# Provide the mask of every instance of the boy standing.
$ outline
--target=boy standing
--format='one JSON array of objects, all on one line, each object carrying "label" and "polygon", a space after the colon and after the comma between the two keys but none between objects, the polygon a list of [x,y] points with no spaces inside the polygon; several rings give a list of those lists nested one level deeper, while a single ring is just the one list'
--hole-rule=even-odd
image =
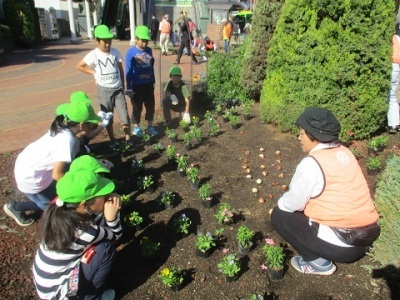
[{"label": "boy standing", "polygon": [[182,72],[181,68],[177,66],[173,66],[170,70],[170,77],[171,79],[168,83],[164,88],[165,96],[162,101],[164,118],[164,126],[169,126],[171,118],[171,114],[170,110],[182,113],[182,119],[189,123],[190,123],[190,116],[189,112],[190,104],[190,94],[189,90],[187,86],[182,80]]},{"label": "boy standing", "polygon": [[[130,122],[124,92],[124,86],[125,86],[123,74],[124,74],[122,62],[122,57],[119,51],[115,48],[111,47],[113,36],[109,29],[106,25],[100,25],[95,28],[95,37],[98,43],[98,47],[90,52],[77,64],[76,68],[84,73],[93,75],[97,86],[97,94],[100,104],[101,111],[106,113],[111,112],[116,108],[124,130],[126,143],[125,150],[129,150],[133,148],[133,144],[131,140],[130,131]],[[111,119],[106,129],[110,139],[110,147],[114,150],[119,150],[120,146],[114,135],[113,126],[113,119]]]},{"label": "boy standing", "polygon": [[127,90],[131,95],[131,101],[133,109],[132,116],[133,130],[133,134],[139,137],[143,136],[143,130],[139,127],[143,104],[146,109],[145,119],[148,122],[147,131],[150,135],[155,136],[159,133],[153,128],[153,121],[155,110],[154,83],[155,83],[154,64],[154,59],[151,48],[147,46],[150,39],[147,26],[136,26],[135,35],[136,45],[127,50],[125,63]]}]

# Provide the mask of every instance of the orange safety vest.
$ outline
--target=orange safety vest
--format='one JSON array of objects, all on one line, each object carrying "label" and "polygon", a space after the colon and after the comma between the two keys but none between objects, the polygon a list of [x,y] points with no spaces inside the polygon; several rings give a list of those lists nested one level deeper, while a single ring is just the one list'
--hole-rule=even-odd
[{"label": "orange safety vest", "polygon": [[365,226],[377,222],[379,216],[375,208],[370,193],[368,185],[359,165],[353,154],[349,150],[343,146],[338,147],[318,150],[309,154],[314,158],[321,167],[325,180],[325,186],[321,194],[309,200],[304,210],[305,215],[318,223],[339,228],[352,228]]},{"label": "orange safety vest", "polygon": [[393,35],[392,40],[393,47],[392,62],[400,64],[400,37],[396,35]]},{"label": "orange safety vest", "polygon": [[230,39],[230,38],[232,34],[232,27],[230,22],[228,21],[224,24],[223,29],[223,37],[224,41],[226,39]]},{"label": "orange safety vest", "polygon": [[171,29],[170,23],[167,20],[163,20],[161,23],[161,33],[170,33]]}]

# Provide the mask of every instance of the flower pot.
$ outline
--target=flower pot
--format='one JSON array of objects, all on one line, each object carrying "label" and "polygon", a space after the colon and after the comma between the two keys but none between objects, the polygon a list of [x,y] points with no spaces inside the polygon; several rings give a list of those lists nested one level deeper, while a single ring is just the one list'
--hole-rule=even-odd
[{"label": "flower pot", "polygon": [[182,170],[178,169],[177,172],[178,172],[178,176],[183,177],[185,177],[186,173],[184,170]]},{"label": "flower pot", "polygon": [[178,140],[177,136],[170,138],[171,142],[176,143],[178,142]]},{"label": "flower pot", "polygon": [[168,210],[172,210],[174,207],[172,203],[164,203],[164,205],[167,211]]},{"label": "flower pot", "polygon": [[239,128],[239,124],[232,124],[231,126],[233,130],[235,130]]},{"label": "flower pot", "polygon": [[247,121],[251,119],[251,118],[250,114],[246,114],[242,117],[245,118],[243,119]]},{"label": "flower pot", "polygon": [[173,166],[177,163],[176,162],[174,158],[168,158],[167,156],[167,163],[169,166]]},{"label": "flower pot", "polygon": [[274,269],[268,268],[268,274],[272,282],[273,281],[279,281],[283,279],[284,275],[284,269],[283,267],[280,269]]},{"label": "flower pot", "polygon": [[196,256],[204,258],[208,258],[209,257],[211,253],[211,249],[208,249],[208,250],[204,252],[202,251],[197,248],[196,249]]},{"label": "flower pot", "polygon": [[185,150],[190,150],[191,148],[191,144],[189,143],[190,144],[185,144],[184,146]]},{"label": "flower pot", "polygon": [[207,208],[211,208],[213,203],[213,199],[210,197],[204,200],[203,199],[201,200],[202,202],[203,207]]},{"label": "flower pot", "polygon": [[379,168],[377,169],[367,169],[367,175],[372,176],[374,176],[378,174],[380,170]]},{"label": "flower pot", "polygon": [[202,138],[196,138],[196,142],[197,144],[201,144],[203,140]]},{"label": "flower pot", "polygon": [[171,286],[170,289],[175,292],[177,292],[181,290],[182,288],[182,283],[178,283],[178,284]]},{"label": "flower pot", "polygon": [[252,246],[252,243],[250,246],[244,247],[238,242],[238,253],[242,255],[246,255],[250,250]]},{"label": "flower pot", "polygon": [[145,190],[150,193],[154,193],[155,191],[155,187],[156,186],[152,185]]},{"label": "flower pot", "polygon": [[237,275],[231,276],[226,275],[226,282],[232,282],[237,281],[238,277]]},{"label": "flower pot", "polygon": [[201,181],[197,180],[194,182],[189,181],[190,186],[192,190],[198,190],[200,182]]}]

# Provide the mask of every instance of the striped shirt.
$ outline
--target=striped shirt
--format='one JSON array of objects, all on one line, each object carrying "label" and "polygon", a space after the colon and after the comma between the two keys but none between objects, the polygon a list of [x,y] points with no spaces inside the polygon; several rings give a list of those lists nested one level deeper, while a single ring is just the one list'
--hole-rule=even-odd
[{"label": "striped shirt", "polygon": [[40,245],[35,257],[33,268],[34,281],[39,299],[66,299],[69,287],[69,280],[74,269],[79,263],[86,250],[93,244],[97,244],[102,241],[107,240],[113,241],[119,239],[122,233],[119,214],[117,218],[114,222],[106,222],[107,226],[103,227],[98,225],[104,218],[96,218],[85,232],[79,229],[76,230],[76,240],[72,243],[67,251],[62,253],[47,250],[43,242]]}]

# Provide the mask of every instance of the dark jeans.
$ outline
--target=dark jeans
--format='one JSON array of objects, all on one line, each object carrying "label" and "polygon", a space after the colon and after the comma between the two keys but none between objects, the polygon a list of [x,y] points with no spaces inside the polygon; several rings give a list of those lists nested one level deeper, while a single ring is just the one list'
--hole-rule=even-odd
[{"label": "dark jeans", "polygon": [[25,195],[30,201],[15,202],[14,207],[14,209],[20,212],[33,211],[44,211],[48,204],[57,196],[56,191],[56,183],[57,183],[54,179],[53,181],[47,188],[40,192],[36,194],[31,194],[25,193]]},{"label": "dark jeans", "polygon": [[78,291],[79,299],[91,300],[96,299],[101,299],[101,295],[103,294],[105,287],[104,285],[110,272],[116,257],[116,253],[114,245],[109,241],[104,241],[99,244],[95,246],[95,254],[89,263],[87,264],[81,262],[80,266],[79,281],[79,287]]},{"label": "dark jeans", "polygon": [[271,217],[272,224],[275,230],[303,257],[305,261],[310,261],[318,258],[322,258],[333,261],[343,263],[348,263],[356,261],[363,257],[370,247],[341,247],[327,242],[317,237],[318,230],[318,226],[310,226],[308,217],[302,212],[296,212],[292,213],[286,212],[276,207],[273,211]]},{"label": "dark jeans", "polygon": [[132,87],[134,94],[131,98],[131,101],[133,109],[132,116],[132,124],[139,124],[140,122],[143,106],[144,105],[146,110],[145,117],[145,121],[153,121],[155,110],[155,104],[154,89],[153,84],[147,84],[143,85],[136,85]]},{"label": "dark jeans", "polygon": [[192,61],[197,63],[197,60],[192,51],[191,52],[190,41],[188,40],[182,40],[180,44],[180,46],[178,50],[176,62],[180,63],[181,56],[183,55],[183,49],[186,47],[190,53],[192,60]]},{"label": "dark jeans", "polygon": [[157,42],[157,38],[158,30],[152,30],[151,33],[151,40],[155,43]]}]

